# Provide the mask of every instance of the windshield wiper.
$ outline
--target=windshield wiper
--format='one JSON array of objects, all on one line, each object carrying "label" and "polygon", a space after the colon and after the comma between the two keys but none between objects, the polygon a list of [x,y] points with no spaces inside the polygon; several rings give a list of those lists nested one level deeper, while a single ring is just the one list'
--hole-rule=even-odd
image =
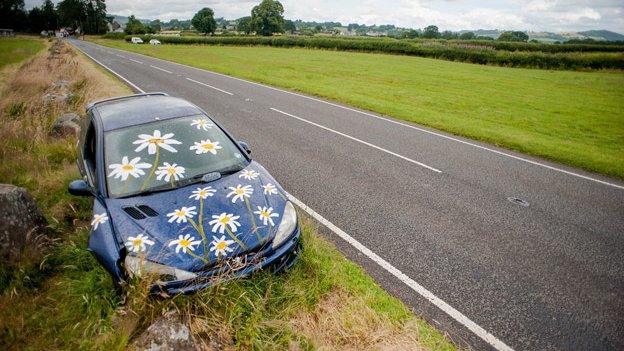
[{"label": "windshield wiper", "polygon": [[[203,183],[207,183],[218,180],[224,176],[236,173],[245,168],[240,166],[235,166],[218,171],[214,172],[209,172],[204,174],[200,174],[193,177],[181,180],[175,183],[173,188],[170,183],[161,185],[140,193],[137,195],[144,196],[149,195],[158,192],[170,190],[201,182]],[[128,195],[123,197],[130,196]]]}]

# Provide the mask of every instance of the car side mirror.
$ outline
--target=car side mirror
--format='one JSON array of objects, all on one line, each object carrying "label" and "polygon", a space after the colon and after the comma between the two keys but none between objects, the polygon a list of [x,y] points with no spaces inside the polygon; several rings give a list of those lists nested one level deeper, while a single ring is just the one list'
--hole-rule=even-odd
[{"label": "car side mirror", "polygon": [[80,196],[92,196],[93,194],[92,188],[89,186],[85,180],[79,179],[81,180],[75,180],[70,183],[68,187],[68,191],[71,195]]},{"label": "car side mirror", "polygon": [[238,141],[239,146],[249,155],[251,155],[252,152],[248,144],[244,141]]}]

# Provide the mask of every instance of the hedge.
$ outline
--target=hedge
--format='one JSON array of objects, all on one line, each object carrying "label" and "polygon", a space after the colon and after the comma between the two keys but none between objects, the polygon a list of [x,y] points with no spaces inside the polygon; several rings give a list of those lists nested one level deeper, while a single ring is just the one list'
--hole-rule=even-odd
[{"label": "hedge", "polygon": [[[159,36],[139,36],[146,42],[155,37],[163,43],[172,44],[197,44],[220,45],[251,46],[294,47],[366,52],[375,52],[425,57],[481,64],[488,64],[513,67],[525,67],[551,69],[624,69],[624,52],[588,52],[584,51],[568,52],[550,52],[526,50],[503,50],[492,47],[491,42],[481,41],[427,41],[399,40],[388,38],[355,38],[278,36],[274,37],[238,36],[186,37]],[[520,43],[509,43],[511,48],[518,48]],[[125,40],[129,41],[134,36],[125,36]],[[587,44],[572,44],[576,46],[587,46]],[[528,45],[535,45],[531,43],[522,43]],[[550,45],[548,44],[534,44],[538,45]]]}]

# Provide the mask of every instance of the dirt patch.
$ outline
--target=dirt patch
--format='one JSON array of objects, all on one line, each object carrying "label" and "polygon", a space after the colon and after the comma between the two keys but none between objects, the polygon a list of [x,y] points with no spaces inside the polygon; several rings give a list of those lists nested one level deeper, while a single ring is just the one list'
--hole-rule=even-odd
[{"label": "dirt patch", "polygon": [[369,307],[362,297],[352,295],[340,289],[335,289],[324,297],[317,305],[313,311],[299,313],[290,321],[293,329],[307,338],[320,350],[424,350],[418,340],[418,326],[415,319],[407,321],[401,324],[393,323],[387,318]]}]

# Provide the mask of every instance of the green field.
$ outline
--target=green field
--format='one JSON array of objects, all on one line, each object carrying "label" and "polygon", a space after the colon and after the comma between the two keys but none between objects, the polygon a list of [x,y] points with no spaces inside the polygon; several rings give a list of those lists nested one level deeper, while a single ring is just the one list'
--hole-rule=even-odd
[{"label": "green field", "polygon": [[113,40],[96,40],[101,44],[119,48],[323,97],[409,121],[597,172],[624,179],[624,71],[598,71],[588,72],[554,71],[486,66],[415,57],[290,48],[177,45],[135,45]]},{"label": "green field", "polygon": [[0,38],[0,69],[9,64],[18,63],[35,54],[44,48],[44,44],[41,40],[35,39],[13,38]]}]

